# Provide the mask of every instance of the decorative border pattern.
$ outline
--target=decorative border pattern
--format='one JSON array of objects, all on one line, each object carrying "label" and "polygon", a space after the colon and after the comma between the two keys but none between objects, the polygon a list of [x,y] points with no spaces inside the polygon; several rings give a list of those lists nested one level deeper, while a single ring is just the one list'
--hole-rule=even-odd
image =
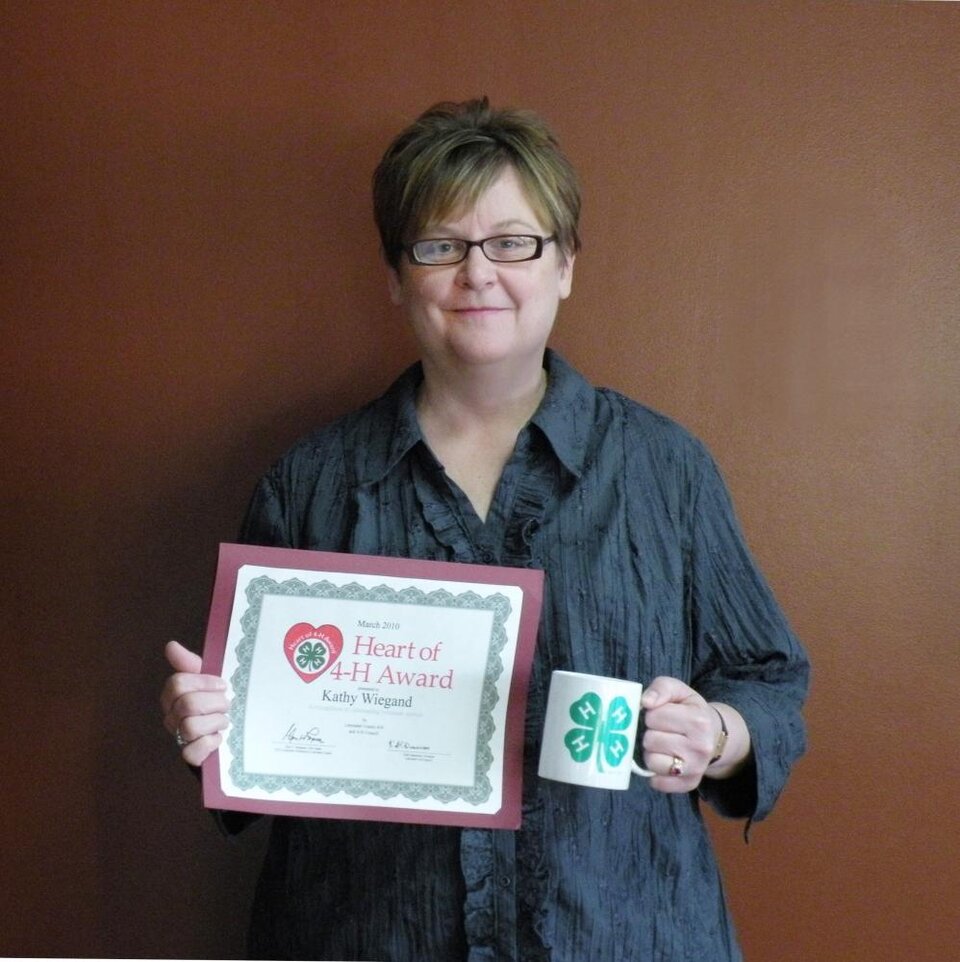
[{"label": "decorative border pattern", "polygon": [[[411,586],[398,591],[385,585],[368,588],[352,583],[338,587],[326,580],[309,585],[297,577],[280,583],[265,575],[251,580],[246,589],[248,607],[240,619],[243,636],[236,648],[238,665],[231,680],[234,690],[232,713],[233,723],[227,740],[233,755],[229,775],[239,789],[259,789],[269,792],[285,789],[299,795],[311,792],[328,797],[344,792],[354,798],[372,794],[383,800],[399,798],[417,803],[429,798],[448,803],[459,800],[479,806],[489,799],[492,789],[488,774],[493,762],[493,754],[489,744],[495,730],[493,711],[500,699],[495,688],[504,668],[501,655],[507,642],[505,624],[511,612],[510,600],[498,592],[484,597],[471,590],[455,595],[443,589],[427,593]],[[473,784],[468,786],[299,776],[280,776],[246,771],[244,765],[243,738],[247,694],[263,599],[270,595],[331,599],[491,611],[493,616],[480,708]]]}]

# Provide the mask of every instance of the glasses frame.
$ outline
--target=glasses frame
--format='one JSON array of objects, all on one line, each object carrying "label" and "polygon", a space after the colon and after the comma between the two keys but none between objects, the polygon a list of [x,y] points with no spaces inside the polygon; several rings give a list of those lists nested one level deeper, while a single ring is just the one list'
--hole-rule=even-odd
[{"label": "glasses frame", "polygon": [[[474,247],[478,247],[490,263],[505,264],[525,263],[540,258],[546,245],[556,240],[556,235],[543,236],[532,234],[516,234],[510,233],[493,235],[476,241],[452,237],[440,237],[424,238],[402,248],[412,263],[418,266],[450,266],[461,263],[468,257],[470,250]],[[490,256],[484,246],[489,242],[508,237],[512,237],[528,239],[536,241],[536,247],[532,254],[521,258],[509,259],[498,259]],[[446,241],[465,244],[463,255],[455,260],[445,261],[438,263],[420,260],[416,255],[415,248],[419,243]]]}]

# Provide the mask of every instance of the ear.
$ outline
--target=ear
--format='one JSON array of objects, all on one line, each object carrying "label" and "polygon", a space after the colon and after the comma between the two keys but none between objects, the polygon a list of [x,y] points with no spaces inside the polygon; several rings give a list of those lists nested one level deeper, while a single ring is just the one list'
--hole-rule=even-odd
[{"label": "ear", "polygon": [[576,254],[571,254],[563,259],[560,265],[560,280],[559,293],[560,299],[565,299],[571,294],[573,273]]},{"label": "ear", "polygon": [[388,265],[387,268],[387,279],[389,295],[392,303],[396,306],[401,306],[403,302],[403,286],[399,270]]}]

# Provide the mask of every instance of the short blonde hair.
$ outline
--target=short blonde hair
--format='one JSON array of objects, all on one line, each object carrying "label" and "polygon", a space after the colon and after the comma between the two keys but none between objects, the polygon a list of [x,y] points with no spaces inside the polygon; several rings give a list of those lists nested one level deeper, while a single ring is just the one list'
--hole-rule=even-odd
[{"label": "short blonde hair", "polygon": [[441,102],[430,108],[392,141],[373,176],[374,213],[385,258],[392,268],[398,268],[404,248],[431,222],[472,206],[508,165],[515,169],[533,210],[555,239],[562,254],[568,258],[581,249],[579,236],[580,192],[576,172],[543,120],[531,112],[511,109],[493,110],[486,97],[461,103]]}]

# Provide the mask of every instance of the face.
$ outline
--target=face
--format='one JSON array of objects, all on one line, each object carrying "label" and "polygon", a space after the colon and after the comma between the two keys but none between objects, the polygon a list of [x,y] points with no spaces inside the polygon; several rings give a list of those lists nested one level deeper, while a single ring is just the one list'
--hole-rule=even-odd
[{"label": "face", "polygon": [[[574,258],[564,258],[555,243],[549,243],[538,260],[515,263],[495,263],[488,260],[478,246],[470,248],[467,258],[459,264],[440,266],[415,266],[404,256],[399,269],[388,272],[392,302],[404,308],[412,324],[425,363],[457,367],[498,363],[531,363],[538,367],[561,300],[570,294]],[[476,240],[503,233],[548,235],[549,231],[542,225],[528,202],[514,169],[508,166],[471,209],[425,229],[417,239],[446,237]]]}]

